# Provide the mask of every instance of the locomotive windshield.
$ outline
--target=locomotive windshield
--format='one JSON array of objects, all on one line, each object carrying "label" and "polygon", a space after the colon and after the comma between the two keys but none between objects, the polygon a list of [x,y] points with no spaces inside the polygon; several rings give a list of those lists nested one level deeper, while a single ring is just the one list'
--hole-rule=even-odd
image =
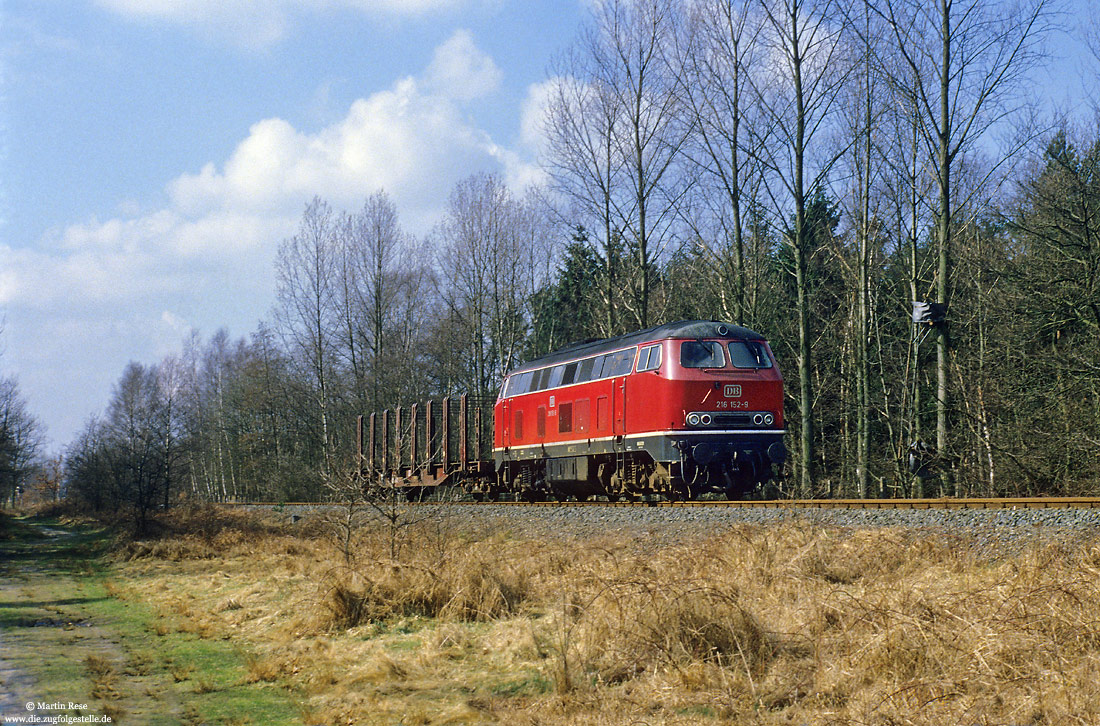
[{"label": "locomotive windshield", "polygon": [[770,368],[772,363],[763,345],[757,342],[734,341],[728,344],[731,361],[734,367],[741,368],[753,368],[757,369]]},{"label": "locomotive windshield", "polygon": [[721,368],[725,366],[725,361],[721,344],[713,341],[687,341],[681,344],[681,366],[688,368]]}]

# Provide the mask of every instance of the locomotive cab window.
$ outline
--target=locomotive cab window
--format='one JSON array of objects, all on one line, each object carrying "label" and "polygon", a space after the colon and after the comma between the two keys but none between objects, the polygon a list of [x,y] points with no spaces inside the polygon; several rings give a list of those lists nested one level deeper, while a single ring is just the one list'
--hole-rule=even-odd
[{"label": "locomotive cab window", "polygon": [[726,364],[721,344],[713,341],[684,341],[681,346],[680,364],[686,368],[723,368]]},{"label": "locomotive cab window", "polygon": [[763,344],[756,342],[735,341],[729,343],[728,347],[731,361],[734,367],[762,369],[771,367],[772,363]]},{"label": "locomotive cab window", "polygon": [[530,370],[513,376],[509,380],[506,395],[510,397],[523,394],[529,391],[533,373]]},{"label": "locomotive cab window", "polygon": [[638,358],[637,371],[641,372],[660,369],[661,361],[661,349],[660,345],[653,345],[642,348]]}]

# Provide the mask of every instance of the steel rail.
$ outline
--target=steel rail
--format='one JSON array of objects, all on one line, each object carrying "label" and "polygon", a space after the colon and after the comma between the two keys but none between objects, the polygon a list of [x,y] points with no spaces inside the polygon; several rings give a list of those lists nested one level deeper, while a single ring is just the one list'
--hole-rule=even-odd
[{"label": "steel rail", "polygon": [[[427,501],[423,504],[451,504],[467,506],[486,505],[540,507],[663,507],[667,508],[706,507],[758,508],[773,509],[1026,509],[1071,508],[1100,508],[1100,497],[1016,497],[1012,498],[934,498],[912,499],[810,499],[667,501],[621,501],[617,502],[599,501],[541,501],[537,502],[515,501],[482,502],[468,501],[438,502]],[[328,504],[321,502],[229,502],[230,506],[317,506]]]}]

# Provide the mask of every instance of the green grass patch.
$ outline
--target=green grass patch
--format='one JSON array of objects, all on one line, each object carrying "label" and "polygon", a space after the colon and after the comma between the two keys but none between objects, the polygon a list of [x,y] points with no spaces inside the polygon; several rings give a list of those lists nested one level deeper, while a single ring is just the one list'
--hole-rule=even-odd
[{"label": "green grass patch", "polygon": [[147,603],[120,599],[118,587],[108,584],[114,568],[103,556],[114,541],[111,533],[102,529],[64,526],[58,523],[22,523],[17,536],[0,542],[0,560],[9,564],[6,572],[0,573],[0,627],[5,645],[4,659],[29,677],[34,693],[18,694],[28,700],[88,703],[92,713],[109,713],[128,722],[155,726],[190,722],[216,724],[300,724],[300,707],[290,692],[264,684],[246,684],[247,655],[227,640],[205,638],[168,628],[161,637],[151,636],[161,619]]},{"label": "green grass patch", "polygon": [[541,674],[532,674],[523,678],[505,681],[492,687],[491,694],[496,697],[513,698],[527,696],[535,696],[551,692],[554,687],[553,681]]}]

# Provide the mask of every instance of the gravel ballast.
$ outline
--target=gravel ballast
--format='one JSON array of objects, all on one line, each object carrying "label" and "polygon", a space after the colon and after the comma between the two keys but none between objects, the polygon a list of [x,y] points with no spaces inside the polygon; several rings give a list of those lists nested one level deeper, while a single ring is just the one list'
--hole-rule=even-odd
[{"label": "gravel ballast", "polygon": [[[918,534],[963,540],[975,550],[1006,554],[1029,544],[1063,541],[1084,541],[1100,537],[1100,509],[1072,508],[1026,509],[884,509],[703,507],[527,506],[480,504],[442,504],[401,508],[402,518],[433,519],[461,529],[495,530],[519,537],[597,538],[606,535],[632,535],[658,543],[715,535],[732,526],[749,525],[765,526],[798,523],[843,530],[886,528],[900,528]],[[300,522],[331,507],[316,505],[256,506],[268,510]]]}]

